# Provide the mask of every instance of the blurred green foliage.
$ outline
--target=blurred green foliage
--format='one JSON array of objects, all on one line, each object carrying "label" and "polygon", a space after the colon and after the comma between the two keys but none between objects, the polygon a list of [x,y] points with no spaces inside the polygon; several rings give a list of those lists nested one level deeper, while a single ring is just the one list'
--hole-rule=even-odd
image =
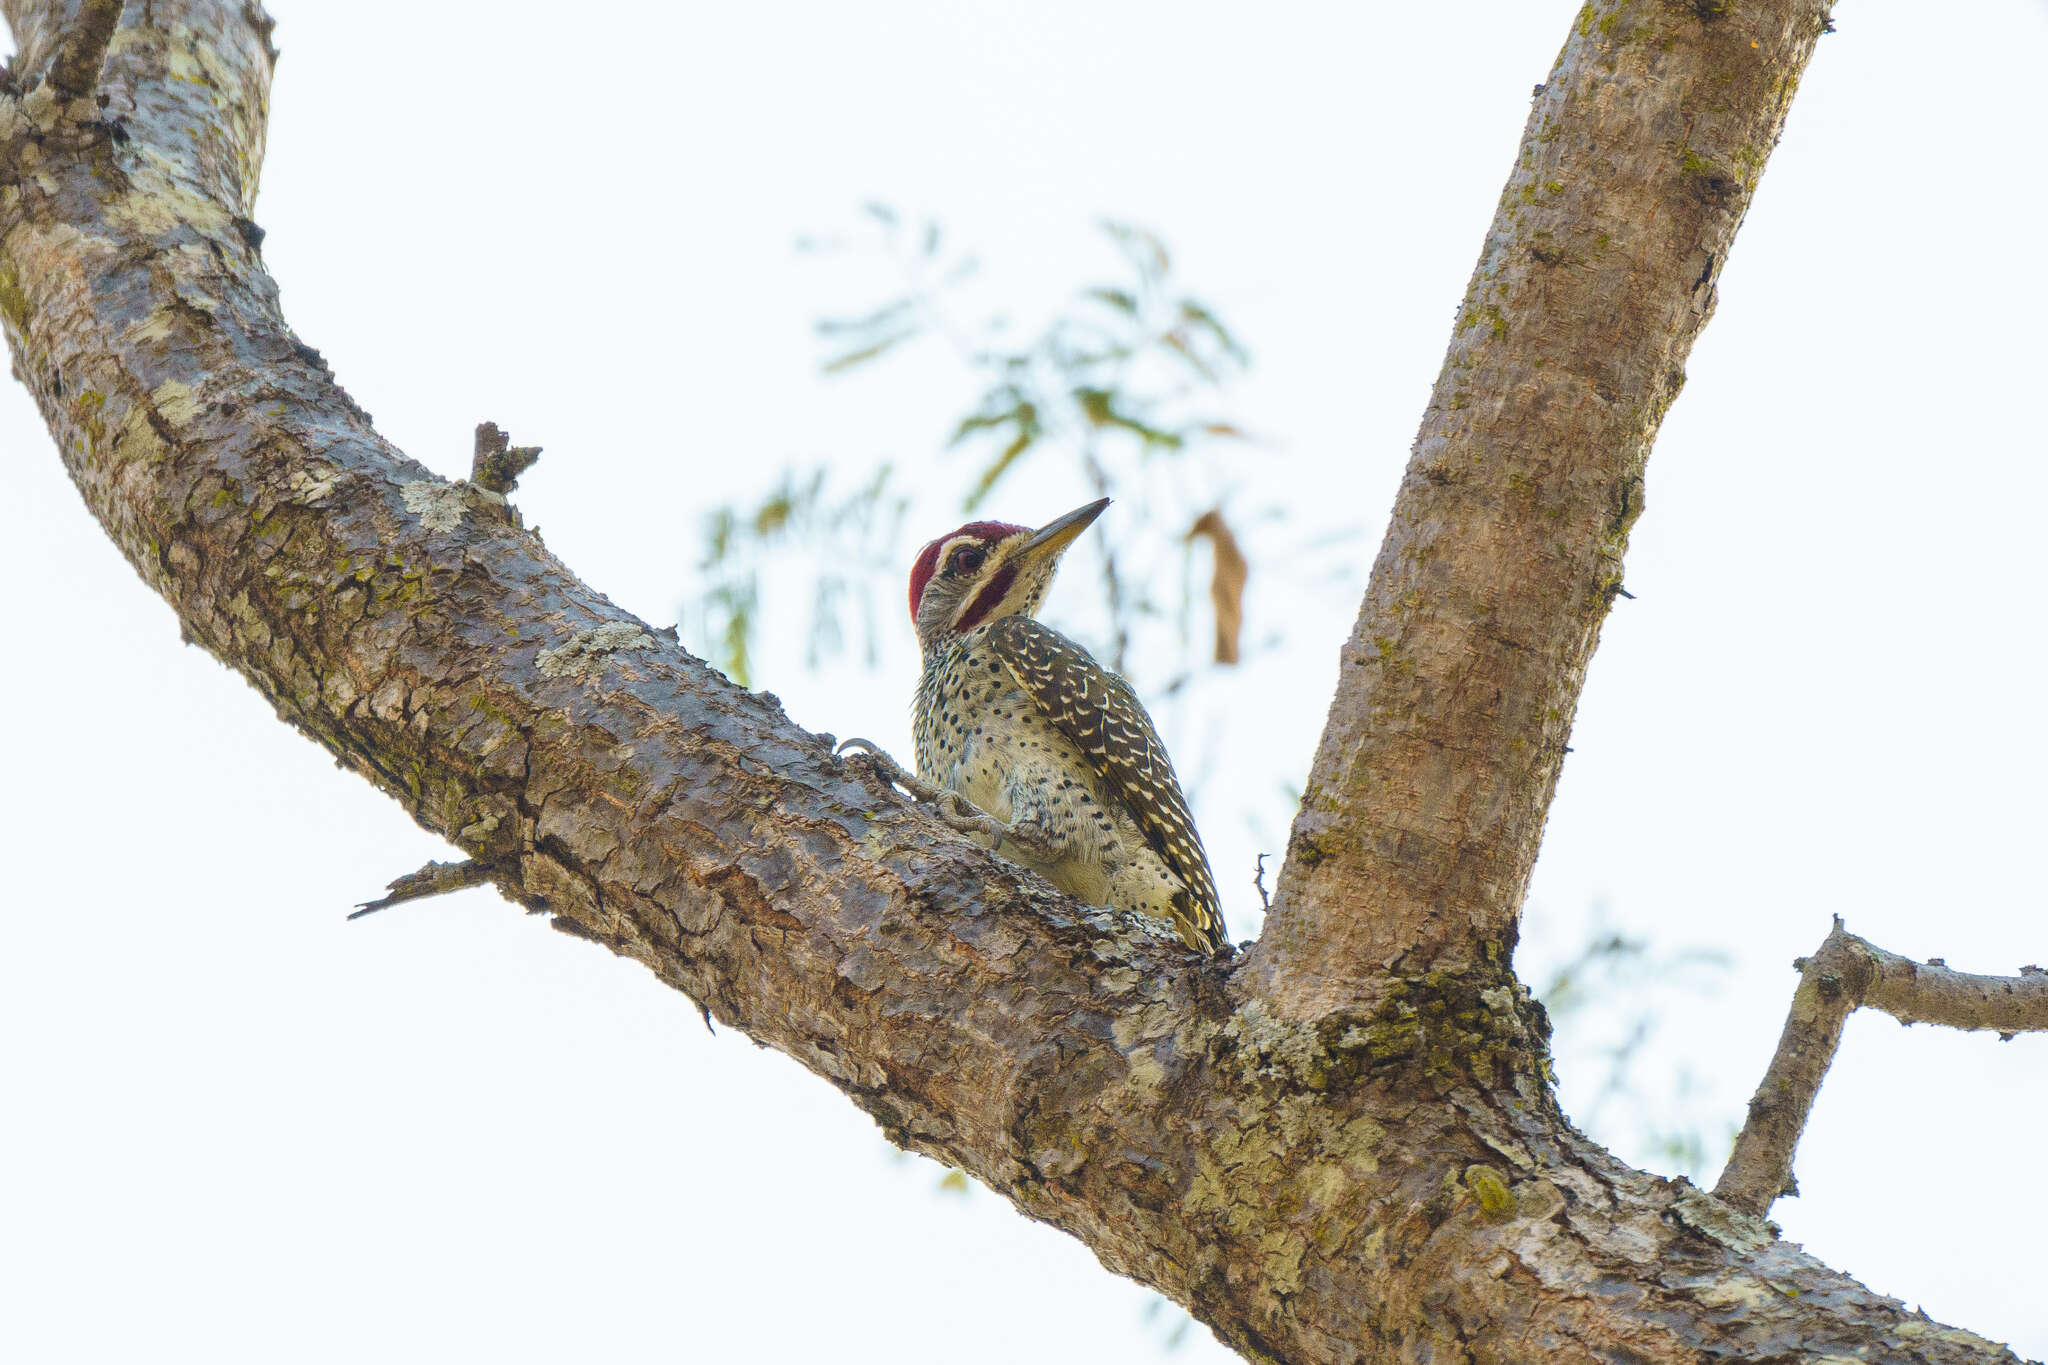
[{"label": "blurred green foliage", "polygon": [[703,590],[683,615],[693,641],[741,686],[753,686],[753,640],[760,616],[762,570],[770,555],[800,545],[831,567],[816,577],[808,621],[806,664],[813,669],[845,648],[847,622],[858,617],[868,663],[873,666],[876,636],[874,599],[866,586],[894,571],[896,550],[909,502],[892,485],[893,467],[885,463],[851,489],[837,486],[826,466],[801,474],[786,472],[752,507],[716,507],[704,518]]},{"label": "blurred green foliage", "polygon": [[[1683,1066],[1664,1074],[1648,1074],[1643,1061],[1671,995],[1713,993],[1733,968],[1727,954],[1703,948],[1657,949],[1648,939],[1605,928],[1598,915],[1588,941],[1533,990],[1550,1014],[1554,1026],[1553,1047],[1560,1074],[1576,1081],[1597,1067],[1601,1078],[1590,1099],[1572,1103],[1572,1120],[1609,1147],[1629,1143],[1635,1159],[1660,1162],[1667,1171],[1705,1182],[1718,1171],[1736,1134],[1732,1124],[1713,1122],[1700,1079]],[[1710,1141],[1709,1131],[1719,1127],[1719,1137]]]},{"label": "blurred green foliage", "polygon": [[[956,291],[979,270],[973,257],[951,255],[936,221],[909,227],[886,205],[869,204],[865,247],[891,262],[900,287],[878,306],[816,322],[826,376],[852,375],[922,339],[939,338],[966,370],[965,410],[952,423],[945,451],[976,459],[957,511],[970,517],[1024,468],[1061,463],[1097,496],[1125,496],[1121,536],[1126,543],[1179,546],[1205,513],[1224,525],[1226,494],[1207,505],[1136,495],[1146,466],[1165,459],[1204,470],[1174,482],[1191,490],[1218,487],[1221,467],[1250,444],[1242,427],[1214,410],[1226,386],[1250,364],[1247,350],[1210,307],[1178,284],[1168,250],[1154,234],[1123,223],[1101,224],[1121,269],[1110,282],[1084,286],[1034,336],[1013,344],[1003,314],[971,327],[959,319]],[[874,657],[875,590],[896,580],[911,556],[899,533],[909,504],[891,482],[889,464],[852,487],[840,487],[823,465],[786,475],[754,504],[717,508],[706,519],[701,592],[684,613],[693,644],[735,679],[751,686],[764,559],[800,538],[817,552],[820,569],[806,654],[814,665],[848,647],[847,623],[858,617],[868,657]],[[1129,673],[1134,636],[1145,621],[1170,621],[1192,654],[1191,592],[1163,598],[1158,574],[1126,572],[1127,552],[1101,536],[1091,541],[1107,632],[1097,652],[1116,670]],[[849,250],[843,242],[798,244],[813,253]],[[1242,560],[1234,566],[1237,594],[1244,580]]]}]

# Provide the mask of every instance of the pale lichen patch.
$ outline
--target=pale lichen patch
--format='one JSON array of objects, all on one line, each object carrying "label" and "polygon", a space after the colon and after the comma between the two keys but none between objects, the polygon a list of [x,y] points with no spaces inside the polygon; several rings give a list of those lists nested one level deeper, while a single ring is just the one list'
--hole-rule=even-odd
[{"label": "pale lichen patch", "polygon": [[174,336],[178,328],[178,315],[175,309],[159,308],[152,311],[144,318],[130,325],[125,339],[131,342],[152,342],[166,340]]},{"label": "pale lichen patch", "polygon": [[609,653],[651,650],[657,646],[654,638],[636,624],[628,622],[609,622],[578,631],[564,645],[539,651],[535,662],[543,676],[551,678],[570,677],[593,679],[600,673]]},{"label": "pale lichen patch", "polygon": [[1738,1309],[1748,1312],[1755,1312],[1769,1307],[1781,1297],[1765,1283],[1750,1276],[1740,1276],[1692,1290],[1693,1297],[1704,1306],[1715,1310]]},{"label": "pale lichen patch", "polygon": [[290,502],[309,506],[316,505],[330,495],[339,484],[342,476],[339,470],[329,468],[317,474],[302,468],[295,468],[291,473],[288,483]]},{"label": "pale lichen patch", "polygon": [[1672,1204],[1671,1211],[1685,1225],[1735,1251],[1748,1252],[1768,1243],[1775,1234],[1766,1221],[1741,1211],[1687,1184]]},{"label": "pale lichen patch", "polygon": [[1302,1286],[1301,1265],[1306,1249],[1302,1239],[1288,1231],[1278,1230],[1266,1234],[1258,1240],[1269,1288],[1276,1294],[1283,1295],[1298,1293]]},{"label": "pale lichen patch", "polygon": [[1566,1208],[1567,1200],[1560,1187],[1548,1179],[1538,1178],[1517,1183],[1512,1188],[1516,1197],[1518,1213],[1522,1217],[1533,1221],[1544,1222],[1553,1219]]},{"label": "pale lichen patch", "polygon": [[1260,1060],[1259,1072],[1277,1080],[1307,1076],[1323,1058],[1314,1028],[1283,1019],[1270,1011],[1263,1001],[1253,999],[1234,1014],[1221,1030],[1222,1036],[1235,1040]]},{"label": "pale lichen patch", "polygon": [[1483,1131],[1477,1134],[1489,1148],[1509,1161],[1518,1169],[1525,1172],[1534,1171],[1537,1166],[1535,1159],[1525,1147],[1503,1136]]},{"label": "pale lichen patch", "polygon": [[252,602],[247,591],[243,589],[222,602],[223,613],[235,623],[241,636],[259,649],[268,645],[272,638],[272,631],[262,614]]},{"label": "pale lichen patch", "polygon": [[1183,1016],[1172,1005],[1160,1003],[1143,1006],[1120,1013],[1112,1022],[1112,1035],[1119,1048],[1128,1051],[1170,1035],[1182,1021]]},{"label": "pale lichen patch", "polygon": [[178,381],[168,381],[151,392],[151,402],[159,414],[172,425],[182,425],[193,421],[200,415],[201,407],[190,386]]},{"label": "pale lichen patch", "polygon": [[1364,1176],[1374,1174],[1378,1170],[1377,1150],[1386,1137],[1386,1128],[1368,1116],[1362,1116],[1349,1121],[1340,1132],[1335,1146],[1328,1149],[1335,1155],[1341,1156],[1345,1164],[1358,1174]]},{"label": "pale lichen patch", "polygon": [[1370,1230],[1361,1246],[1361,1259],[1369,1264],[1384,1259],[1386,1234],[1384,1227],[1376,1226]]},{"label": "pale lichen patch", "polygon": [[49,84],[39,84],[20,100],[18,106],[25,117],[40,131],[47,132],[53,129],[59,113],[56,91]]},{"label": "pale lichen patch", "polygon": [[1164,1085],[1167,1078],[1165,1069],[1151,1050],[1142,1050],[1128,1056],[1130,1082],[1135,1087],[1146,1090],[1155,1090]]},{"label": "pale lichen patch", "polygon": [[217,236],[230,232],[229,215],[211,200],[174,185],[167,184],[161,188],[129,191],[108,201],[106,211],[109,223],[118,228],[144,236],[161,237],[184,224]]},{"label": "pale lichen patch", "polygon": [[449,531],[459,526],[466,506],[461,489],[454,485],[432,480],[416,480],[403,484],[400,490],[408,510],[419,517],[422,527],[429,531]]},{"label": "pale lichen patch", "polygon": [[1131,967],[1112,968],[1101,976],[1102,984],[1109,990],[1120,993],[1134,989],[1142,979],[1136,969]]},{"label": "pale lichen patch", "polygon": [[148,413],[142,404],[132,404],[128,409],[115,443],[115,448],[123,458],[153,463],[162,459],[165,452],[164,443],[148,420]]}]

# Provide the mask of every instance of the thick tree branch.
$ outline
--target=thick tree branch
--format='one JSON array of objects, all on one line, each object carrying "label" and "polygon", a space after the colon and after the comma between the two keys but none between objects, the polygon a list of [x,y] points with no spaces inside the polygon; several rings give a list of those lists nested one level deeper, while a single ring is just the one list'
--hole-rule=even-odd
[{"label": "thick tree branch", "polygon": [[[445,482],[390,447],[282,319],[249,222],[272,58],[261,13],[226,0],[154,0],[125,6],[90,97],[66,98],[47,82],[0,94],[0,326],[87,507],[197,642],[239,672],[294,724],[484,866],[510,898],[647,967],[729,1024],[829,1078],[901,1144],[967,1169],[1021,1209],[1081,1237],[1109,1267],[1160,1287],[1254,1359],[1308,1362],[1420,1359],[1694,1362],[1702,1358],[2003,1360],[1991,1343],[1925,1322],[1775,1239],[1767,1227],[1690,1188],[1622,1167],[1564,1123],[1547,1089],[1543,1018],[1500,960],[1462,974],[1395,970],[1369,1006],[1289,1019],[1210,963],[1071,901],[887,793],[785,717],[605,601],[476,488]],[[9,0],[24,53],[55,52],[68,11],[58,4]],[[1555,474],[1602,510],[1560,525],[1574,564],[1612,513],[1600,481]],[[1412,922],[1437,901],[1417,870],[1381,908]],[[1468,873],[1454,867],[1444,904],[1471,903]],[[1575,38],[1559,79],[1603,53]],[[97,666],[88,644],[66,643],[79,667]],[[1748,5],[1706,22],[1755,24]],[[1805,48],[1767,47],[1781,68]],[[1399,850],[1400,824],[1370,845]]]},{"label": "thick tree branch", "polygon": [[1462,307],[1353,634],[1341,653],[1339,684],[1256,958],[1264,992],[1277,1009],[1299,1018],[1371,996],[1387,968],[1461,970],[1508,954],[1588,664],[1620,585],[1627,535],[1642,506],[1643,465],[1663,414],[1680,389],[1687,352],[1713,309],[1715,283],[1829,10],[1828,0],[1691,4],[1588,3],[1536,102]]},{"label": "thick tree branch", "polygon": [[2048,972],[2033,966],[2010,978],[1954,972],[1939,961],[1921,964],[1891,953],[1847,932],[1839,918],[1816,955],[1796,962],[1802,975],[1778,1047],[1750,1106],[1748,1116],[1714,1192],[1718,1197],[1751,1214],[1764,1215],[1779,1196],[1797,1194],[1792,1162],[1817,1092],[1836,1053],[1848,1016],[1859,1007],[1879,1009],[1907,1024],[1926,1022],[1959,1029],[1996,1031],[2008,1040],[2019,1032],[2048,1031]]}]

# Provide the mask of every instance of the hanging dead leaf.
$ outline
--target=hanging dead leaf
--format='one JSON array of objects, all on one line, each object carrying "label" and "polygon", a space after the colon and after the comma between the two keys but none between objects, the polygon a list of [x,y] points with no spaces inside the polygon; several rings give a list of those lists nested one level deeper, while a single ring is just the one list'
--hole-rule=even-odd
[{"label": "hanging dead leaf", "polygon": [[1214,658],[1217,663],[1233,665],[1239,661],[1239,643],[1243,622],[1243,598],[1249,566],[1236,538],[1218,509],[1211,509],[1197,519],[1185,537],[1189,542],[1206,536],[1212,543],[1213,559],[1211,593],[1216,629]]}]

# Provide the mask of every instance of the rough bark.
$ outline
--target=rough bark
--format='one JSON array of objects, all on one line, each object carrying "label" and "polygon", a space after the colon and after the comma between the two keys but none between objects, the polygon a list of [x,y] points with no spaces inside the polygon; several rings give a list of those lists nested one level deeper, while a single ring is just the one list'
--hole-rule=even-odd
[{"label": "rough bark", "polygon": [[[1562,55],[1490,245],[1446,394],[1419,451],[1369,601],[1416,604],[1379,665],[1349,661],[1334,753],[1319,769],[1321,867],[1296,850],[1284,946],[1251,974],[1130,933],[893,799],[784,717],[579,583],[493,493],[440,480],[389,446],[281,318],[251,217],[272,54],[260,10],[219,0],[128,3],[94,63],[91,1],[7,0],[23,53],[0,100],[0,313],[17,366],[89,508],[198,643],[243,674],[292,723],[465,851],[514,901],[645,965],[722,1020],[826,1076],[903,1144],[954,1164],[1182,1303],[1250,1357],[1303,1362],[1382,1360],[2010,1359],[2009,1353],[1869,1292],[1698,1189],[1630,1170],[1572,1131],[1550,1099],[1543,1016],[1508,971],[1504,951],[1571,704],[1635,503],[1632,479],[1683,344],[1820,19],[1812,3],[1590,6]],[[1492,415],[1531,408],[1601,414],[1597,443],[1548,446],[1508,434]],[[1375,709],[1431,762],[1386,792],[1357,722]],[[1384,915],[1422,950],[1364,978],[1342,923]],[[1608,239],[1543,207],[1568,195],[1593,225],[1622,222],[1608,191],[1645,210]],[[1574,313],[1640,286],[1656,297],[1661,341],[1633,311]],[[1528,177],[1571,149],[1562,190]],[[1359,891],[1367,849],[1395,882]],[[1554,376],[1516,357],[1540,339]],[[1316,978],[1307,952],[1342,960]]]}]

